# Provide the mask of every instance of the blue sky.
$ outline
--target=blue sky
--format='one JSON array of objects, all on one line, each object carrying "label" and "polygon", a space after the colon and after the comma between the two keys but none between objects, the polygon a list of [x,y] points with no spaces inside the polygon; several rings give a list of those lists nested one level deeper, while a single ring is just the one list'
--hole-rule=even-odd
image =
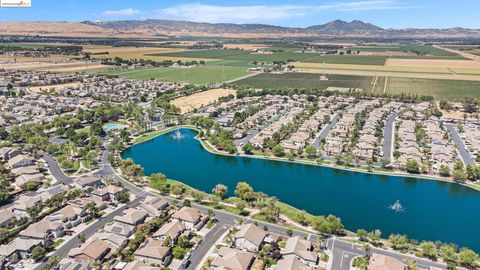
[{"label": "blue sky", "polygon": [[350,21],[357,19],[372,23],[385,28],[440,28],[457,27],[480,28],[480,20],[478,16],[480,8],[480,0],[332,0],[328,1],[322,0],[313,1],[309,0],[275,0],[217,1],[213,0],[205,1],[163,0],[32,0],[32,8],[0,8],[0,21],[81,21],[143,19],[163,19],[184,20],[205,22],[262,23],[286,26],[304,27],[310,25],[321,24],[332,20],[339,19]]}]

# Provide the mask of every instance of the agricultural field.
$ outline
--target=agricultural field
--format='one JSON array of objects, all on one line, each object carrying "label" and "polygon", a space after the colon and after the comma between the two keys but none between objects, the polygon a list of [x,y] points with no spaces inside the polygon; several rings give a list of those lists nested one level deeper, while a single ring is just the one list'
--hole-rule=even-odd
[{"label": "agricultural field", "polygon": [[376,77],[366,76],[342,75],[328,75],[304,73],[287,73],[281,74],[263,73],[237,81],[235,84],[249,86],[255,88],[310,88],[327,89],[327,88],[340,90],[341,89],[352,89],[354,88],[358,90],[362,89],[366,91],[371,91]]},{"label": "agricultural field", "polygon": [[389,52],[397,52],[406,53],[406,55],[393,55],[392,58],[413,58],[436,59],[464,59],[463,57],[455,53],[446,51],[435,47],[431,45],[417,45],[413,44],[409,45],[386,45],[381,44],[377,45],[359,46],[355,46],[348,48],[354,51],[378,53]]},{"label": "agricultural field", "polygon": [[313,56],[303,60],[300,62],[309,63],[319,63],[338,64],[361,65],[384,65],[387,58],[383,56],[373,56],[351,55],[320,55],[318,56]]},{"label": "agricultural field", "polygon": [[388,77],[387,81],[386,92],[388,94],[399,94],[404,93],[433,96],[438,99],[457,99],[462,97],[469,96],[480,98],[480,81],[471,81],[449,80],[422,79],[416,78],[408,78]]},{"label": "agricultural field", "polygon": [[187,96],[172,100],[171,103],[180,109],[182,114],[184,114],[207,105],[216,101],[221,97],[227,96],[231,94],[232,95],[236,95],[236,91],[231,89],[217,88],[219,89],[213,89],[197,93]]},{"label": "agricultural field", "polygon": [[131,79],[147,80],[154,79],[175,82],[179,82],[195,84],[202,84],[219,83],[231,80],[249,74],[245,67],[231,66],[198,66],[200,67],[186,68],[154,68],[146,69],[124,70],[117,70],[104,72],[100,72],[99,74],[110,75],[116,75],[120,77],[125,77]]},{"label": "agricultural field", "polygon": [[276,52],[269,54],[259,53],[255,53],[250,51],[240,50],[200,50],[196,51],[186,51],[166,53],[148,54],[147,56],[179,57],[188,58],[207,58],[216,59],[233,60],[256,61],[264,61],[268,62],[277,61],[286,61],[290,60],[294,61],[298,61],[312,56],[312,54],[304,53],[286,52],[288,51],[280,52]]}]

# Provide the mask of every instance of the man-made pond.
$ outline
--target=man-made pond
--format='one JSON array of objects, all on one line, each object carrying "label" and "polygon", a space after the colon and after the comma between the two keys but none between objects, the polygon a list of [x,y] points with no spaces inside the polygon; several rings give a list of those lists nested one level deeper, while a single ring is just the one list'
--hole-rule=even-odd
[{"label": "man-made pond", "polygon": [[209,193],[216,184],[221,183],[228,186],[228,195],[232,195],[237,182],[246,181],[257,191],[261,191],[291,205],[317,215],[333,214],[341,218],[347,229],[354,231],[359,228],[369,230],[380,229],[385,237],[392,233],[407,234],[410,238],[424,240],[440,240],[444,242],[451,242],[480,251],[480,192],[457,184],[445,182],[403,177],[376,175],[316,166],[251,158],[216,155],[206,151],[195,137],[196,131],[188,129],[180,129],[181,135],[173,131],[127,149],[122,154],[122,158],[131,158],[145,169],[146,176],[158,172],[166,174],[169,178],[179,180],[190,186]]}]

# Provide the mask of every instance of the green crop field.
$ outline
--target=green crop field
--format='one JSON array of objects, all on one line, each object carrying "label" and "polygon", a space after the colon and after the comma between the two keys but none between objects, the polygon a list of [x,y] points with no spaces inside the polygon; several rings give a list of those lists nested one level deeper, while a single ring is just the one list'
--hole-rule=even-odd
[{"label": "green crop field", "polygon": [[275,52],[271,54],[266,54],[252,53],[251,51],[233,50],[200,50],[198,51],[190,51],[174,52],[166,53],[146,54],[149,56],[177,57],[190,58],[208,58],[230,60],[258,61],[264,61],[268,62],[277,61],[288,61],[286,60],[298,61],[312,56],[312,54],[303,53],[285,52]]},{"label": "green crop field", "polygon": [[235,84],[249,86],[255,88],[310,88],[327,89],[328,87],[351,88],[360,88],[370,92],[373,85],[374,77],[362,76],[340,75],[328,75],[328,80],[321,80],[321,74],[301,73],[291,73],[279,74],[263,73],[255,76],[236,81]]},{"label": "green crop field", "polygon": [[455,53],[446,51],[429,45],[421,45],[411,44],[409,45],[404,45],[392,46],[380,45],[358,46],[351,47],[350,49],[354,51],[369,52],[407,52],[416,53],[419,55],[401,56],[391,56],[394,58],[412,58],[435,59],[464,59],[463,57]]},{"label": "green crop field", "polygon": [[[480,98],[480,81],[471,81],[449,80],[403,78],[389,77],[387,81],[386,94],[399,94],[404,93],[433,96],[438,99],[456,99],[468,96]],[[376,92],[383,91],[383,87],[380,88],[382,89],[376,88]]]},{"label": "green crop field", "polygon": [[319,63],[340,64],[346,64],[369,65],[384,65],[387,57],[381,56],[372,56],[350,55],[323,55],[319,56],[315,56],[307,58],[300,62],[313,63]]},{"label": "green crop field", "polygon": [[231,66],[199,66],[201,67],[187,68],[158,68],[146,69],[111,71],[99,73],[101,74],[110,75],[118,75],[119,77],[123,77],[131,79],[145,80],[154,79],[175,82],[181,82],[195,84],[199,84],[218,83],[234,79],[249,74],[245,67]]}]

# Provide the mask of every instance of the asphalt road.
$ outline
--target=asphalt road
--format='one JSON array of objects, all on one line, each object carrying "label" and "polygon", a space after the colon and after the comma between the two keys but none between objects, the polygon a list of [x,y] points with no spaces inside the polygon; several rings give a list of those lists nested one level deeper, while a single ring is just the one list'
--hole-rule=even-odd
[{"label": "asphalt road", "polygon": [[462,140],[458,132],[457,131],[456,126],[453,124],[447,123],[449,124],[445,124],[445,126],[450,133],[458,151],[463,161],[466,165],[475,165],[475,162]]},{"label": "asphalt road", "polygon": [[237,140],[234,141],[235,145],[237,146],[241,146],[245,144],[245,143],[249,141],[258,134],[260,133],[260,130],[252,129],[250,131],[249,129],[249,134],[245,137],[241,139]]},{"label": "asphalt road", "polygon": [[42,151],[39,151],[39,156],[45,160],[48,165],[49,169],[51,173],[57,180],[58,181],[66,185],[69,185],[73,183],[73,177],[70,177],[64,174],[64,173],[60,168],[58,164],[54,158],[49,154]]},{"label": "asphalt road", "polygon": [[392,160],[393,152],[393,148],[394,128],[394,123],[397,117],[397,113],[392,113],[387,119],[384,131],[384,142],[382,152],[383,150],[383,157],[384,157],[391,161]]},{"label": "asphalt road", "polygon": [[330,132],[333,128],[340,118],[340,112],[338,112],[330,121],[321,131],[317,138],[313,141],[311,145],[315,147],[317,150],[320,149],[320,143],[321,139],[325,139]]}]

